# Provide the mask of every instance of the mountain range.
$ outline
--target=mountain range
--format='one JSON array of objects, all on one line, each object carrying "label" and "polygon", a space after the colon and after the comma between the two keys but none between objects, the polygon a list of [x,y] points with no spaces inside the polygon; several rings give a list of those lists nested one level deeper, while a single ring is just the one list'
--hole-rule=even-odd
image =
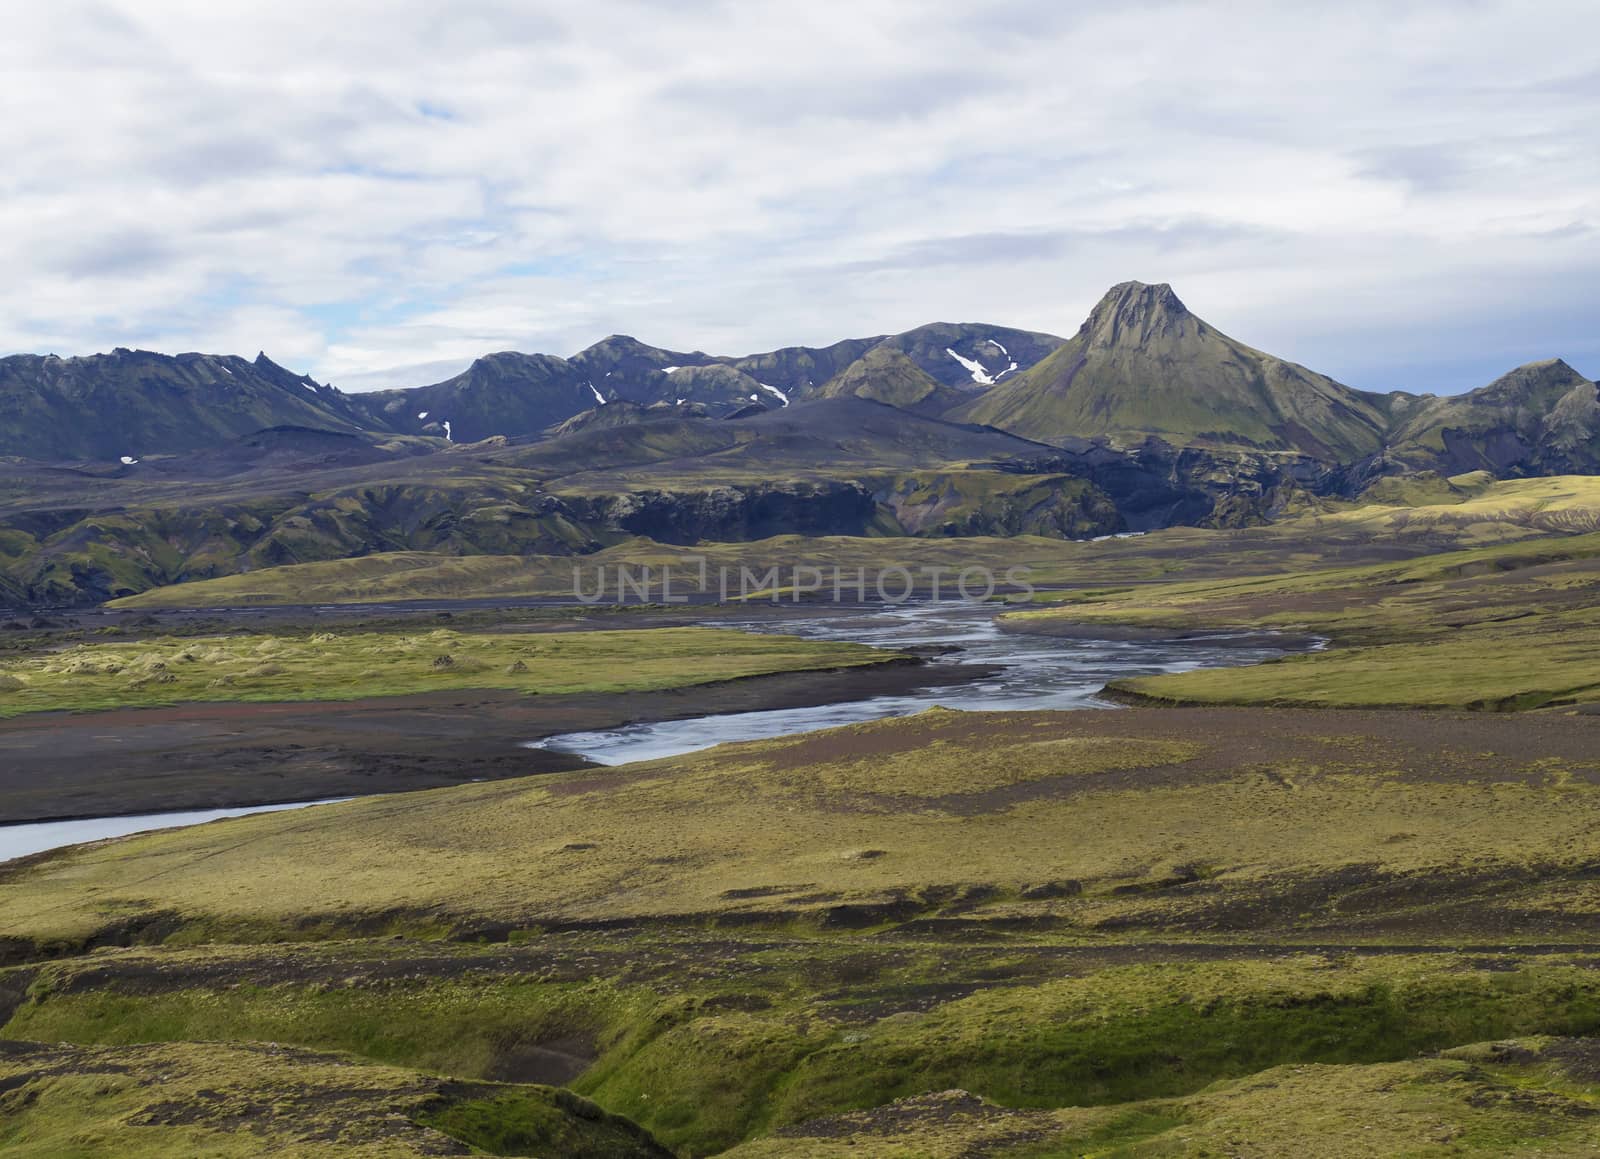
[{"label": "mountain range", "polygon": [[[598,420],[608,425],[663,417],[660,408],[704,408],[685,413],[718,416],[830,398],[863,398],[929,417],[986,426],[1060,448],[1087,438],[1125,449],[1155,438],[1174,446],[1298,454],[1366,474],[1423,469],[1528,474],[1600,470],[1600,411],[1594,383],[1558,359],[1520,367],[1482,389],[1447,397],[1361,391],[1226,336],[1188,310],[1169,286],[1128,282],[1111,288],[1071,339],[986,324],[932,324],[906,332],[743,356],[671,351],[616,334],[569,358],[509,351],[486,355],[449,380],[412,388],[349,395],[284,369],[268,359],[126,350],[79,358],[17,354],[0,360],[0,454],[47,461],[142,459],[202,450],[276,426],[470,443],[490,438],[538,439]],[[601,420],[587,413],[619,408]]]},{"label": "mountain range", "polygon": [[1167,285],[1116,285],[1070,339],[984,324],[933,324],[902,333],[737,357],[670,351],[615,335],[570,358],[509,352],[485,356],[444,383],[350,395],[258,358],[119,351],[83,358],[25,355],[0,359],[0,603],[91,602],[156,586],[282,564],[400,550],[474,554],[583,554],[639,536],[675,543],[800,535],[1100,535],[1180,524],[1234,527],[1273,519],[1309,498],[1353,499],[1385,477],[1487,471],[1498,476],[1600,473],[1600,405],[1595,384],[1559,359],[1522,366],[1481,389],[1451,397],[1363,392],[1226,336],[1190,312]]},{"label": "mountain range", "polygon": [[814,397],[864,397],[934,412],[951,407],[992,382],[1033,363],[1061,344],[1059,338],[995,326],[933,324],[899,335],[846,340],[823,348],[794,347],[750,356],[722,357],[665,350],[616,334],[569,358],[509,351],[486,355],[449,380],[415,388],[348,394],[285,370],[260,353],[255,360],[190,353],[173,356],[126,349],[84,357],[18,355],[0,359],[0,454],[44,460],[143,458],[198,450],[275,426],[432,437],[459,443],[499,436],[522,438],[540,435],[585,411],[614,403],[712,406],[724,411],[755,404],[767,409]]}]

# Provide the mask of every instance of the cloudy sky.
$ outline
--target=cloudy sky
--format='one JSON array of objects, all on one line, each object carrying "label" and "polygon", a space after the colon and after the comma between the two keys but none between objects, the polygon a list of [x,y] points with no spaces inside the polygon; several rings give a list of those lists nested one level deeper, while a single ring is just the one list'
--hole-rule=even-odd
[{"label": "cloudy sky", "polygon": [[9,7],[0,52],[0,352],[88,353],[120,345],[271,356],[348,389],[437,381],[492,349],[572,352],[613,331],[672,348],[734,353],[904,329],[929,320],[989,321],[1070,334],[1107,285],[1130,278],[1171,282],[1192,309],[1234,336],[1369,389],[1465,390],[1530,359],[1562,355],[1590,376],[1600,374],[1600,11],[1593,3],[1072,3],[1065,0],[592,0],[588,2],[288,0],[56,0]]}]

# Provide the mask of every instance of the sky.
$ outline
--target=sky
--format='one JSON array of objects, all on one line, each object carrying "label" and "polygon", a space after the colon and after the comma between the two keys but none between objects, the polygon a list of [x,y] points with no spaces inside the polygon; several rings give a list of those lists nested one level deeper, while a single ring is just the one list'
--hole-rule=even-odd
[{"label": "sky", "polygon": [[1232,336],[1366,389],[1460,392],[1531,359],[1558,357],[1600,376],[1600,6],[1586,2],[1080,4],[1066,0],[595,0],[571,2],[296,0],[58,0],[7,6],[0,60],[0,352],[85,354],[121,346],[270,356],[349,391],[439,381],[493,350],[570,354],[613,332],[672,349],[734,354],[902,330],[930,321],[984,321],[1071,335],[1107,286],[1129,279],[1170,282],[1192,310]]}]

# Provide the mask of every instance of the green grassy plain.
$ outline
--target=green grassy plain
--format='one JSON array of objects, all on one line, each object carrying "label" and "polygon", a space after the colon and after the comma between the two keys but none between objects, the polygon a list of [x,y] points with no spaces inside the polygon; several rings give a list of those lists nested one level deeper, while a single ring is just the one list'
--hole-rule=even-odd
[{"label": "green grassy plain", "polygon": [[1600,699],[1600,535],[1588,534],[1443,553],[1401,563],[1254,575],[1240,578],[1105,589],[1052,595],[1065,606],[1011,614],[1006,621],[1021,630],[1050,631],[1057,625],[1125,625],[1186,630],[1242,626],[1327,635],[1334,648],[1246,669],[1199,671],[1118,681],[1116,690],[1160,702],[1368,707],[1470,708],[1500,710],[1571,706]]},{"label": "green grassy plain", "polygon": [[[682,1159],[727,1153],[740,1159],[1063,1159],[1068,1156],[1591,1155],[1600,1149],[1600,884],[1600,715],[1587,713],[1600,579],[1593,481],[1460,479],[1390,486],[1387,506],[1312,510],[1274,527],[1077,544],[1046,540],[917,541],[912,565],[957,563],[976,546],[1084,589],[1051,594],[1069,605],[1026,612],[1032,623],[1198,630],[1228,624],[1329,634],[1330,651],[1257,667],[1134,682],[1142,696],[1358,706],[1339,714],[1303,708],[1141,707],[1102,713],[929,713],[630,765],[355,801],[104,842],[0,868],[0,1037],[62,1043],[33,1103],[0,1092],[0,1142],[28,1130],[39,1155],[84,1138],[82,1155],[181,1153],[211,1141],[213,1107],[290,1153],[323,1154],[289,1127],[298,1118],[362,1144],[370,1090],[419,1138],[438,1127],[488,1153],[632,1157],[637,1136],[552,1135],[571,1126],[552,1083],[640,1124]],[[677,637],[710,651],[714,629],[548,634],[353,632],[411,680],[509,678],[515,648],[543,648],[518,680],[597,680],[568,648],[604,650],[603,679],[651,680],[639,650]],[[410,555],[252,574],[247,598],[300,598],[355,568],[381,597],[529,583],[525,563]],[[709,546],[712,563],[771,560],[785,546],[872,567],[908,541],[858,539]],[[108,1068],[149,1062],[199,1118],[158,1117]],[[273,638],[307,681],[328,664],[329,643],[285,634]],[[339,1095],[309,1110],[278,1077],[294,1066],[313,1093],[340,1067]],[[702,551],[633,542],[597,559],[667,562]],[[1360,703],[1550,709],[1532,713],[1361,711]],[[214,668],[287,662],[238,636]],[[142,650],[209,647],[195,638],[112,645],[131,664]],[[26,661],[61,666],[109,654],[75,648]],[[217,1099],[197,1089],[201,1066],[228,1076]],[[265,1043],[286,1044],[282,1073],[256,1063]]]},{"label": "green grassy plain", "polygon": [[[283,1043],[471,1081],[558,1082],[643,1126],[679,1155],[834,1156],[852,1138],[864,1154],[1009,1156],[1223,1154],[1259,1139],[1259,1154],[1359,1154],[1368,1123],[1388,1153],[1488,1154],[1526,1142],[1578,1154],[1594,1138],[1582,1052],[1484,1062],[1458,1048],[1526,1035],[1600,1036],[1600,977],[1592,968],[1599,904],[1600,764],[1596,717],[1172,708],[1096,713],[965,713],[946,710],[640,764],[351,802],[118,840],[27,860],[0,872],[1,1036],[123,1048],[143,1043]],[[492,1108],[461,1116],[487,1131],[521,1114]]]},{"label": "green grassy plain", "polygon": [[123,643],[83,643],[57,651],[0,660],[0,717],[40,711],[75,711],[194,702],[339,700],[455,689],[504,689],[530,694],[639,691],[687,686],[763,674],[881,663],[891,655],[862,646],[711,628],[688,627],[577,632],[471,633],[448,630],[166,637]]},{"label": "green grassy plain", "polygon": [[[148,924],[163,937],[224,941],[341,936],[370,928],[457,935],[622,920],[885,922],[972,910],[983,917],[1094,931],[1212,931],[1224,936],[1379,938],[1401,929],[1515,940],[1563,936],[1600,910],[1586,867],[1600,852],[1596,717],[1553,718],[1534,730],[1511,718],[1470,714],[1419,721],[1392,714],[1328,718],[1305,712],[970,713],[938,711],[609,769],[472,785],[258,816],[75,849],[8,872],[0,882],[0,931],[24,946],[59,945]],[[1471,880],[1472,906],[1458,914],[1456,886]]]}]

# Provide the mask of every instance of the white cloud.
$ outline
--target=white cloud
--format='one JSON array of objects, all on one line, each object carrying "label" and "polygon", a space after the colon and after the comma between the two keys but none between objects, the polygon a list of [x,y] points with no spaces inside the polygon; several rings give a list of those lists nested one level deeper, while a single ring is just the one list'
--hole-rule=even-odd
[{"label": "white cloud", "polygon": [[70,2],[18,8],[0,45],[0,142],[9,161],[0,179],[0,350],[83,352],[120,344],[269,354],[349,387],[431,380],[491,349],[573,351],[614,330],[677,348],[741,352],[960,318],[1070,332],[1106,285],[1131,277],[1173,281],[1190,305],[1240,337],[1369,386],[1431,385],[1430,364],[1469,387],[1508,359],[1561,354],[1600,374],[1600,337],[1570,306],[1600,282],[1600,73],[1591,60],[1600,14],[1585,3],[1359,4],[1313,9],[1264,3],[1144,3],[1094,10],[1030,0],[973,5],[892,0],[783,0],[686,6],[641,0],[562,6],[476,0],[396,6],[349,0],[206,4],[184,0]]}]

